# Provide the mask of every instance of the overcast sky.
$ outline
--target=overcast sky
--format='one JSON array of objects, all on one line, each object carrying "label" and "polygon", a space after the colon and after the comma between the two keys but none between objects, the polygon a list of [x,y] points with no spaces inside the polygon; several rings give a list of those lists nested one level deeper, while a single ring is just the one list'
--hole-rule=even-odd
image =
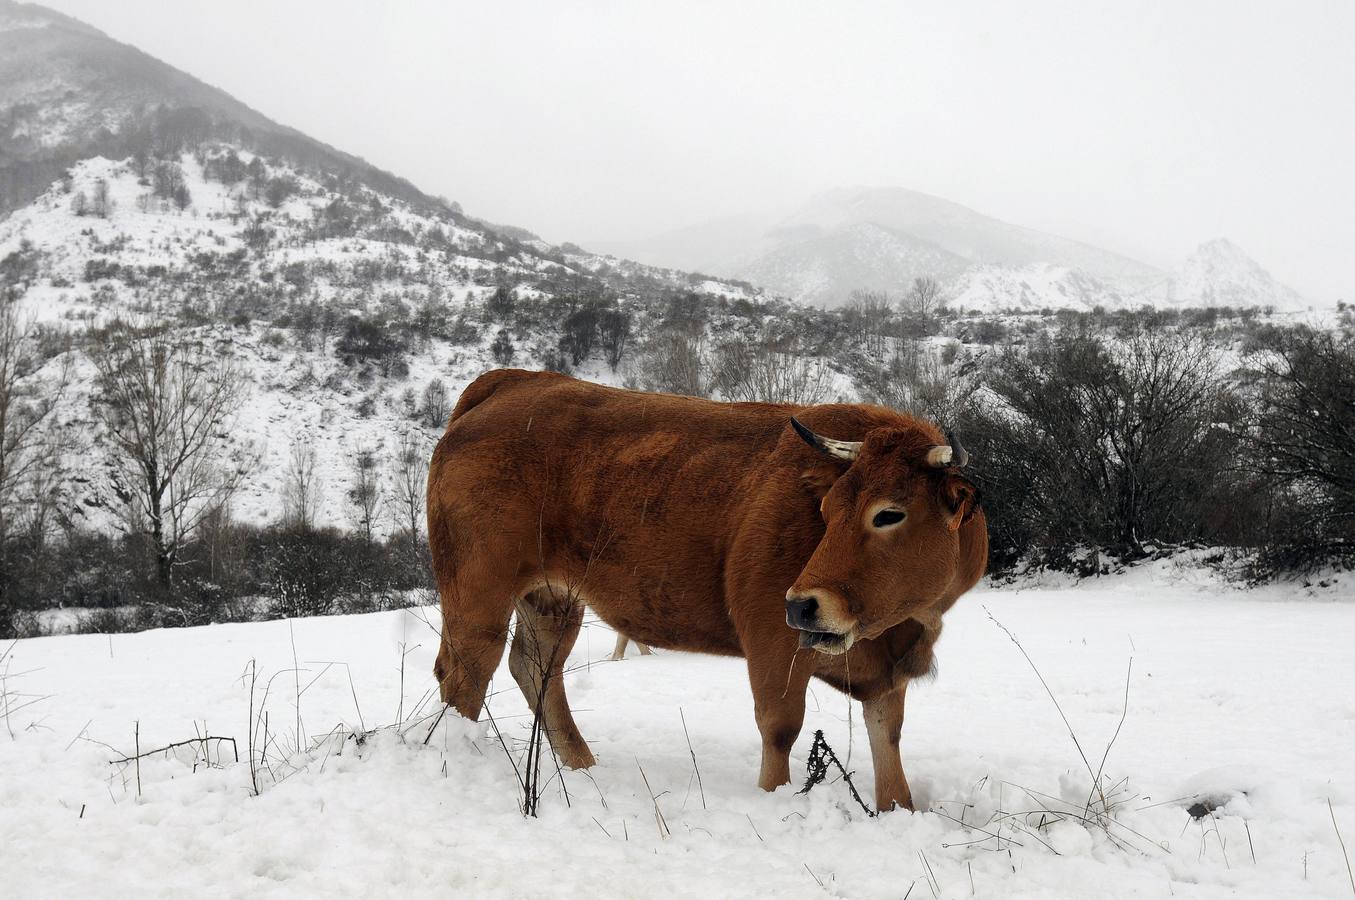
[{"label": "overcast sky", "polygon": [[553,241],[632,238],[741,212],[788,207],[819,190],[851,184],[890,184],[933,193],[1010,221],[1078,237],[1163,265],[1175,264],[1204,239],[1229,236],[1280,278],[1320,301],[1355,295],[1355,2],[963,2],[617,2],[351,2],[347,0],[48,0],[54,6],[223,89],[272,118],[387,168],[487,219],[528,227]]}]

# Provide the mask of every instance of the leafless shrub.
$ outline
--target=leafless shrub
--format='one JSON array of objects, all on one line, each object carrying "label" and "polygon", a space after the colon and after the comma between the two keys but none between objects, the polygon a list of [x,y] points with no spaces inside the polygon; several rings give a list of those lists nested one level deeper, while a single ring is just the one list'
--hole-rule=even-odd
[{"label": "leafless shrub", "polygon": [[570,365],[579,366],[589,355],[599,334],[599,307],[590,303],[568,313],[561,325],[562,334],[559,343],[559,350],[568,355]]},{"label": "leafless shrub", "polygon": [[1115,342],[1088,333],[1070,333],[1025,354],[1012,350],[1000,355],[987,374],[992,401],[974,409],[962,429],[975,462],[972,475],[983,490],[993,532],[994,555],[1009,547],[1041,553],[1050,564],[1075,568],[1079,564],[1061,561],[1078,548],[1101,548],[1120,558],[1143,558],[1151,543],[1180,543],[1208,535],[1212,517],[1231,490],[1236,428],[1222,427],[1233,416],[1228,391],[1217,373],[1216,354],[1204,338],[1174,331],[1148,328]]},{"label": "leafless shrub", "polygon": [[1330,799],[1328,797],[1327,804],[1334,831],[1335,831],[1347,870],[1348,878],[1351,886],[1352,894],[1355,894],[1355,872],[1352,868],[1350,860],[1342,834],[1336,820]]},{"label": "leafless shrub", "polygon": [[17,642],[12,641],[7,645],[0,647],[0,719],[11,739],[15,737],[15,723],[13,717],[22,710],[49,699],[51,695],[38,695],[17,690],[12,686],[16,680],[26,673],[22,672],[12,672],[13,650]]},{"label": "leafless shrub", "polygon": [[810,405],[823,402],[828,395],[833,382],[832,370],[821,359],[776,350],[763,343],[750,343],[741,339],[722,344],[716,352],[712,381],[714,389],[725,400]]},{"label": "leafless shrub", "polygon": [[1355,410],[1355,338],[1298,328],[1271,336],[1251,358],[1259,390],[1256,413],[1247,434],[1247,467],[1278,488],[1277,506],[1285,513],[1277,518],[1275,530],[1256,567],[1259,578],[1288,569],[1306,570],[1338,558],[1355,559]]},{"label": "leafless shrub", "polygon": [[639,376],[642,387],[647,390],[701,397],[709,396],[711,391],[711,379],[702,336],[678,329],[666,329],[653,340],[639,361]]},{"label": "leafless shrub", "polygon": [[491,352],[496,362],[503,366],[510,365],[514,358],[516,350],[507,329],[499,329],[491,346]]},{"label": "leafless shrub", "polygon": [[864,379],[860,386],[866,399],[879,404],[904,411],[946,427],[954,425],[972,408],[979,385],[978,371],[968,364],[947,365],[929,346],[913,339],[902,339],[895,343],[893,353],[887,365]]}]

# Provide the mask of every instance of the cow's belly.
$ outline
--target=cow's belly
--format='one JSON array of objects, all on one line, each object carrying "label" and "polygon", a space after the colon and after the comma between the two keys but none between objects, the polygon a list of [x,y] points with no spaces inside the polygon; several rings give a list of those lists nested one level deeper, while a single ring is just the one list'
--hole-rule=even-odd
[{"label": "cow's belly", "polygon": [[658,648],[741,656],[742,650],[733,625],[727,613],[718,580],[692,571],[684,577],[674,577],[672,572],[646,572],[644,566],[632,566],[630,572],[612,571],[592,571],[579,592],[584,603],[608,625],[630,638]]}]

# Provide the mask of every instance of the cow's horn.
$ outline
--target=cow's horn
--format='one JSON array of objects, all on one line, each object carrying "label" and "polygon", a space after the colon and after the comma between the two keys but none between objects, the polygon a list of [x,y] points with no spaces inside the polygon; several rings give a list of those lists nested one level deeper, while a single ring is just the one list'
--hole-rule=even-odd
[{"label": "cow's horn", "polygon": [[934,446],[928,450],[926,457],[927,464],[933,467],[942,468],[961,468],[968,464],[969,457],[968,453],[963,447],[955,434],[952,432],[947,434],[948,445]]},{"label": "cow's horn", "polygon": [[860,453],[862,442],[843,441],[822,437],[806,427],[794,417],[791,417],[791,423],[797,434],[805,441],[816,449],[830,456],[847,461],[854,461]]}]

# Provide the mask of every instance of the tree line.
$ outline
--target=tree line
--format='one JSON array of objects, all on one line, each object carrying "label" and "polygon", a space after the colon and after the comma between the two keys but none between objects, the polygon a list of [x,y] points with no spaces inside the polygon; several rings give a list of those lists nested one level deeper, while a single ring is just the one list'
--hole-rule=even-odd
[{"label": "tree line", "polygon": [[[232,499],[259,467],[255,448],[232,439],[249,384],[228,350],[202,335],[163,325],[138,326],[119,321],[84,334],[80,349],[93,371],[88,404],[96,425],[92,436],[81,436],[66,420],[63,404],[72,392],[71,341],[52,342],[44,331],[21,321],[10,304],[0,309],[0,637],[38,631],[37,612],[57,605],[99,609],[88,626],[104,630],[385,608],[430,585],[421,527],[429,443],[417,425],[400,432],[390,453],[357,447],[340,486],[354,527],[348,531],[320,525],[319,512],[326,488],[307,435],[294,436],[283,481],[281,518],[267,526],[246,525],[231,517]],[[113,528],[90,528],[75,520],[63,491],[68,479],[87,480],[104,477],[112,494],[105,507]],[[107,461],[105,472],[93,472],[81,463],[91,457]]]},{"label": "tree line", "polygon": [[1301,327],[1264,329],[1229,363],[1230,351],[1197,332],[1147,327],[1124,338],[1074,328],[1023,353],[1005,349],[968,380],[979,385],[945,418],[964,435],[990,515],[994,569],[1001,572],[1032,565],[1092,574],[1105,571],[1110,565],[1184,547],[1222,548],[1215,561],[1252,582],[1355,563],[1355,340],[1344,334]]},{"label": "tree line", "polygon": [[[802,323],[791,334],[769,327],[717,340],[705,326],[703,309],[674,303],[639,353],[633,386],[719,399],[806,404],[836,400],[874,402],[919,415],[961,435],[989,515],[993,572],[1001,576],[1035,567],[1097,575],[1117,564],[1190,547],[1216,548],[1211,560],[1237,577],[1253,582],[1355,564],[1355,334],[1348,317],[1332,330],[1266,324],[1252,311],[1153,310],[1072,312],[1025,319],[1023,335],[1012,332],[1013,319],[961,320],[938,305],[931,281],[920,278],[899,302],[878,294],[860,294],[832,320]],[[855,392],[845,394],[833,374],[849,377]],[[928,340],[941,333],[957,334],[959,342]]]},{"label": "tree line", "polygon": [[[641,305],[599,292],[532,299],[505,283],[457,316],[477,331],[498,328],[498,336],[532,334],[550,356],[521,358],[513,344],[500,362],[566,369],[600,356],[635,387],[736,400],[802,404],[864,399],[923,415],[962,436],[990,517],[993,571],[999,575],[1034,566],[1094,575],[1118,563],[1192,546],[1218,548],[1217,561],[1242,578],[1258,580],[1355,562],[1355,339],[1349,326],[1327,331],[1156,311],[1058,316],[1053,328],[1001,318],[1002,338],[985,344],[966,321],[915,297],[898,306],[869,296],[845,311],[780,313],[674,290]],[[230,517],[231,500],[258,469],[255,449],[229,439],[248,387],[230,354],[228,330],[115,322],[80,335],[94,428],[74,436],[61,406],[71,393],[74,338],[63,332],[22,323],[10,302],[0,304],[0,626],[12,634],[31,611],[60,604],[121,610],[127,627],[381,607],[429,584],[420,520],[430,432],[444,426],[454,398],[438,377],[402,394],[410,425],[390,448],[355,448],[337,485],[328,485],[304,433],[294,436],[283,478],[280,518],[266,527],[241,524]],[[333,352],[383,385],[405,378],[386,344],[412,332],[356,317],[334,325]],[[79,475],[106,480],[113,531],[92,532],[62,503],[65,473],[51,462],[98,448],[107,470]],[[344,531],[320,525],[324,492],[342,492],[351,528]]]}]

